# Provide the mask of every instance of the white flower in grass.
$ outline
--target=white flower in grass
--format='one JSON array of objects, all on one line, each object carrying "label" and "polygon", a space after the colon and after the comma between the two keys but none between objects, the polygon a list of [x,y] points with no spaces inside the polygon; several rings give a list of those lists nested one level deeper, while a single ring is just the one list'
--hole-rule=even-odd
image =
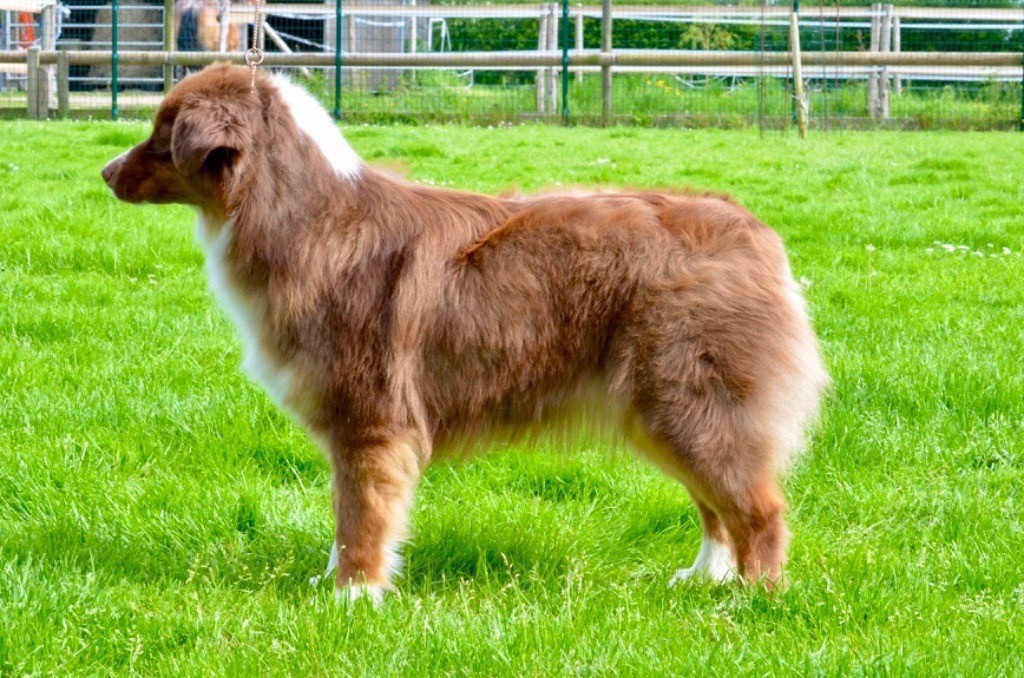
[{"label": "white flower in grass", "polygon": [[1006,256],[1010,255],[1011,254],[1011,250],[1007,247],[1003,247],[1002,250],[1002,254]]},{"label": "white flower in grass", "polygon": [[871,252],[877,251],[875,246],[871,244],[867,244],[865,247],[866,251]]}]

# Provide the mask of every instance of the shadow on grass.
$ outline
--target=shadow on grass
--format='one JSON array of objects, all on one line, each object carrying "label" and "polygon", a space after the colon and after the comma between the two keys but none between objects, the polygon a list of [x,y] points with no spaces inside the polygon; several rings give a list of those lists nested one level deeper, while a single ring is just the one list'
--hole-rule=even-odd
[{"label": "shadow on grass", "polygon": [[[645,564],[652,560],[680,563],[691,558],[700,530],[694,511],[669,484],[622,488],[620,479],[584,464],[543,463],[533,469],[518,461],[505,468],[492,468],[483,487],[473,482],[474,473],[433,476],[423,500],[429,508],[417,514],[417,531],[401,551],[406,565],[397,584],[406,589],[436,588],[459,582],[500,586],[513,582],[557,582],[585,562],[589,568],[620,572],[648,569]],[[60,577],[70,572],[145,585],[205,585],[248,591],[272,588],[284,597],[307,596],[309,578],[323,573],[332,539],[329,519],[321,531],[268,516],[266,500],[255,486],[240,490],[222,505],[188,508],[175,501],[175,489],[165,488],[166,495],[151,493],[146,506],[124,507],[102,518],[66,513],[25,523],[0,544],[0,556],[11,561],[32,558]],[[264,478],[277,487],[323,480],[324,466],[314,455],[271,446],[257,446],[248,459]],[[469,502],[452,502],[445,498],[467,481],[474,488],[456,491],[483,494]]]}]

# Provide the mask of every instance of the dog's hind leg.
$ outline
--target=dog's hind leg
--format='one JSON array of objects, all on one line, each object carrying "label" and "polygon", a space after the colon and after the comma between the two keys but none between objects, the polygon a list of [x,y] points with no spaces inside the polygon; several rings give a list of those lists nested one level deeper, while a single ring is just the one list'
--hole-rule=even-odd
[{"label": "dog's hind leg", "polygon": [[688,568],[677,570],[669,582],[669,586],[694,578],[701,577],[717,583],[724,583],[733,579],[737,571],[736,555],[728,533],[715,512],[706,504],[699,500],[694,500],[700,516],[703,530],[701,547],[695,562]]},{"label": "dog's hind leg", "polygon": [[701,549],[693,565],[674,574],[669,585],[702,576],[716,582],[726,582],[738,575],[750,581],[765,580],[769,588],[781,577],[788,537],[783,520],[784,504],[770,462],[759,441],[748,439],[742,430],[733,427],[729,417],[718,417],[708,402],[678,403],[675,415],[669,416],[664,408],[655,408],[667,421],[646,423],[641,431],[631,430],[629,437],[640,453],[686,486],[700,513],[703,530]]},{"label": "dog's hind leg", "polygon": [[[625,430],[640,452],[686,486],[701,514],[705,538],[695,566],[678,572],[675,581],[701,573],[719,581],[727,579],[731,570],[748,581],[765,580],[770,587],[781,577],[789,535],[782,518],[785,506],[777,479],[813,417],[823,379],[816,370],[803,370],[803,364],[817,365],[816,360],[801,359],[790,340],[768,326],[758,327],[756,313],[730,319],[724,308],[717,316],[726,316],[725,331],[694,318],[694,303],[689,312],[664,313],[635,336],[636,348],[631,350],[632,375],[628,380],[632,412]],[[676,326],[664,320],[674,315],[685,319]]]},{"label": "dog's hind leg", "polygon": [[336,440],[331,442],[331,454],[334,474],[334,503],[337,551],[336,593],[339,601],[356,599],[366,596],[379,604],[399,566],[398,547],[406,535],[407,515],[411,507],[414,488],[420,472],[421,450],[415,436],[389,434]]},{"label": "dog's hind leg", "polygon": [[778,479],[792,455],[800,449],[828,380],[796,284],[792,282],[778,239],[753,230],[747,236],[761,238],[760,249],[738,248],[733,261],[694,260],[674,285],[659,283],[636,297],[615,349],[623,372],[612,376],[619,393],[630,401],[634,439],[640,438],[639,450],[684,484],[701,509],[706,539],[695,567],[681,572],[680,579],[702,570],[707,573],[731,558],[718,545],[732,544],[737,574],[749,581],[763,580],[770,588],[781,577],[789,535],[782,517],[785,507]]}]

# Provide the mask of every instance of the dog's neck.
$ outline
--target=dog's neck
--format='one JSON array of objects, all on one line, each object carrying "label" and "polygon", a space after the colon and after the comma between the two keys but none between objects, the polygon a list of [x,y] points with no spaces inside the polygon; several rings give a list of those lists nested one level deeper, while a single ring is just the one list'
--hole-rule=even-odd
[{"label": "dog's neck", "polygon": [[363,169],[363,162],[341,133],[337,126],[318,101],[305,90],[295,85],[282,75],[276,75],[270,80],[275,90],[272,99],[274,104],[279,104],[284,117],[291,118],[285,126],[297,128],[303,137],[308,155],[321,155],[339,177],[353,179],[359,176]]},{"label": "dog's neck", "polygon": [[296,247],[301,248],[313,229],[322,227],[324,214],[332,214],[337,227],[338,216],[356,212],[360,185],[374,179],[318,103],[306,92],[283,79],[274,78],[272,91],[264,101],[264,113],[274,131],[273,137],[257,139],[250,156],[236,168],[225,196],[224,218],[209,219],[211,223],[228,224],[232,230],[230,249],[235,265],[246,272],[244,277],[261,279],[294,261]]},{"label": "dog's neck", "polygon": [[352,186],[365,173],[365,166],[320,103],[305,90],[278,74],[260,81],[260,103],[267,126],[253,140],[249,157],[237,168],[225,195],[228,214],[244,213],[246,223],[255,223],[264,218],[271,218],[290,227],[301,227],[304,214],[351,192]]}]

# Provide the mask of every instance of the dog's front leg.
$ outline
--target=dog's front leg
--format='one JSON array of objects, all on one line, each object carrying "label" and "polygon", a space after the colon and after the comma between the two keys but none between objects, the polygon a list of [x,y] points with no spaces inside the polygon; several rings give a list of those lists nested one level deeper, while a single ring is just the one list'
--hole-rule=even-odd
[{"label": "dog's front leg", "polygon": [[381,601],[399,565],[398,547],[406,535],[407,517],[412,501],[413,491],[420,472],[420,445],[416,444],[414,435],[386,435],[350,437],[333,441],[331,453],[334,475],[334,504],[338,558],[336,577],[336,595],[339,601],[352,600],[368,595],[376,604]]}]

